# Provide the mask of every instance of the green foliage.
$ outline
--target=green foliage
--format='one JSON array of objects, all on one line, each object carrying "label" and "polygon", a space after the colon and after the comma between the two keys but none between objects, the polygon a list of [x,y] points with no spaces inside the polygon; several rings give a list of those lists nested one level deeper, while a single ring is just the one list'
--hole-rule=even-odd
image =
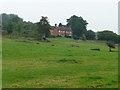
[{"label": "green foliage", "polygon": [[20,21],[16,23],[16,33],[17,31],[19,35],[19,37],[22,31],[23,23],[24,22]]},{"label": "green foliage", "polygon": [[2,16],[2,25],[3,27],[2,28],[3,30],[8,32],[8,34],[13,34],[11,33],[16,32],[20,33],[22,26],[21,26],[23,22],[23,19],[19,17],[17,16],[19,15],[9,14],[8,15],[3,13]]},{"label": "green foliage", "polygon": [[118,35],[118,44],[120,44],[120,35]]},{"label": "green foliage", "polygon": [[70,26],[72,30],[73,34],[73,35],[80,36],[82,37],[83,33],[84,35],[87,30],[86,28],[88,23],[87,23],[86,19],[85,21],[82,17],[79,17],[74,15],[72,16],[68,19],[67,20],[67,26]]},{"label": "green foliage", "polygon": [[3,31],[3,34],[7,32],[9,33],[7,34],[11,34],[18,37],[33,37],[37,35],[35,35],[36,31],[36,27],[37,29],[36,23],[34,23],[27,21],[29,22],[23,21],[24,20],[17,15],[11,14],[2,14],[2,20],[3,26],[2,24],[3,29],[2,27]]},{"label": "green foliage", "polygon": [[12,22],[8,22],[6,26],[7,31],[9,35],[13,32],[13,26]]},{"label": "green foliage", "polygon": [[21,31],[22,35],[22,36],[27,37],[34,37],[35,36],[36,28],[37,28],[36,23],[34,23],[27,21],[29,22],[24,21],[22,25],[22,33]]},{"label": "green foliage", "polygon": [[111,41],[117,43],[118,43],[118,35],[112,31],[104,30],[106,31],[101,31],[97,33],[98,37],[98,40],[102,40]]},{"label": "green foliage", "polygon": [[50,35],[50,25],[47,19],[47,17],[42,16],[41,20],[39,20],[41,21],[37,23],[38,27],[37,32],[38,30],[39,37],[40,39],[44,37],[46,38],[47,37]]},{"label": "green foliage", "polygon": [[94,40],[95,38],[95,32],[91,30],[88,30],[85,34],[87,40]]}]

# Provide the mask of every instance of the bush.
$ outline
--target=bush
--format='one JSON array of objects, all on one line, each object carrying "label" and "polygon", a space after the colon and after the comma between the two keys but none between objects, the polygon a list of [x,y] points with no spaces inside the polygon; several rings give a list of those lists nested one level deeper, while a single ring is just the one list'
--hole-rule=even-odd
[{"label": "bush", "polygon": [[77,35],[73,35],[73,39],[76,40],[80,40],[80,37],[76,36]]}]

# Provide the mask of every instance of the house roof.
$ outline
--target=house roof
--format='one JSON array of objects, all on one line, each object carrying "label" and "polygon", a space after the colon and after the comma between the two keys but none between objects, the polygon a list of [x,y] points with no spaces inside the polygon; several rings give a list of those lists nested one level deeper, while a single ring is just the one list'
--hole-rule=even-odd
[{"label": "house roof", "polygon": [[72,31],[71,28],[67,27],[58,27],[59,30],[64,31]]},{"label": "house roof", "polygon": [[65,26],[59,27],[51,26],[51,29],[54,29],[55,28],[62,31],[71,31],[73,30],[69,27]]}]

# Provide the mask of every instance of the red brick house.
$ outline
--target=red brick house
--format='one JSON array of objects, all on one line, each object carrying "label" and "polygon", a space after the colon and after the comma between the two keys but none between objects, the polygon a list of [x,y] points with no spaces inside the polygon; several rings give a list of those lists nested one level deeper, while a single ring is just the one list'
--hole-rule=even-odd
[{"label": "red brick house", "polygon": [[71,28],[63,26],[61,27],[57,27],[53,26],[52,28],[51,26],[51,31],[50,29],[51,35],[56,36],[63,36],[63,37],[67,36],[71,37],[72,36],[72,32]]}]

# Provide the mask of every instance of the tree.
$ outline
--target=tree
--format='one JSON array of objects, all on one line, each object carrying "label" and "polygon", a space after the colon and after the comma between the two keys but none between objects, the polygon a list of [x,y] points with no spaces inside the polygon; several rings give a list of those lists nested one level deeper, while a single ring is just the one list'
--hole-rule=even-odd
[{"label": "tree", "polygon": [[111,42],[108,42],[106,43],[109,48],[109,52],[113,51],[111,49],[111,48],[115,48],[115,44]]},{"label": "tree", "polygon": [[11,38],[11,35],[13,31],[13,26],[12,22],[8,22],[6,27],[7,31]]},{"label": "tree", "polygon": [[115,43],[119,42],[118,41],[118,35],[112,31],[106,30],[105,31],[101,31],[97,33],[98,37],[97,35],[98,39],[98,40],[102,40],[111,41]]},{"label": "tree", "polygon": [[83,33],[84,35],[87,30],[86,28],[88,23],[87,23],[86,19],[85,21],[82,17],[79,17],[75,15],[71,16],[68,20],[67,18],[67,26],[70,26],[72,30],[73,34],[73,36],[76,35],[74,36],[82,37]]},{"label": "tree", "polygon": [[88,30],[85,34],[87,40],[94,40],[95,38],[95,32],[91,30]]},{"label": "tree", "polygon": [[47,17],[42,16],[41,20],[39,20],[41,21],[37,23],[38,27],[38,29],[37,30],[39,35],[39,39],[44,39],[45,41],[46,37],[48,37],[50,34],[50,25],[47,19]]},{"label": "tree", "polygon": [[[5,31],[7,31],[9,35],[13,32],[17,32],[20,31],[20,21],[22,25],[23,22],[23,19],[19,17],[18,16],[18,15],[11,14],[7,14],[3,13],[2,16],[2,29]],[[18,29],[19,29],[19,30],[18,31]]]},{"label": "tree", "polygon": [[16,28],[15,29],[20,37],[21,33],[23,26],[23,22],[22,21],[18,21],[16,24]]},{"label": "tree", "polygon": [[57,27],[57,24],[55,24],[55,27]]},{"label": "tree", "polygon": [[120,35],[118,35],[118,44],[120,44]]},{"label": "tree", "polygon": [[62,23],[58,23],[60,24],[57,26],[62,27]]}]

